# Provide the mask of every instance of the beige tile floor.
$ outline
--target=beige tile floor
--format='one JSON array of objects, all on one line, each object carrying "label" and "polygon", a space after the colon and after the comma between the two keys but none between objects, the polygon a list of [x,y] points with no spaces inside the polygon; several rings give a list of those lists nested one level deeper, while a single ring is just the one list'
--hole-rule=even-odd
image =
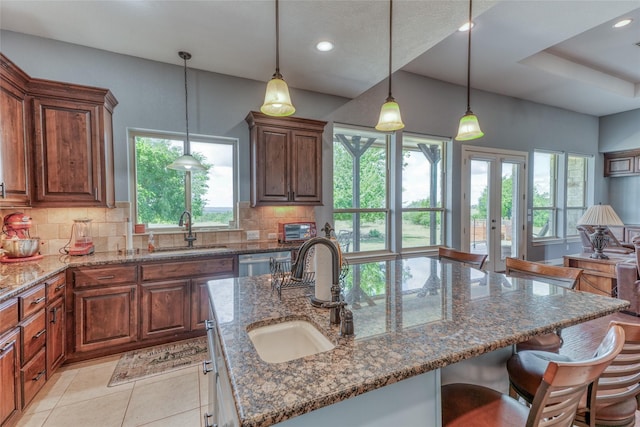
[{"label": "beige tile floor", "polygon": [[18,427],[69,427],[73,426],[120,427],[146,426],[151,427],[197,427],[202,425],[202,416],[206,410],[207,400],[207,377],[203,375],[199,365],[112,387],[106,387],[120,355],[107,357],[60,367],[27,408],[18,422]]}]

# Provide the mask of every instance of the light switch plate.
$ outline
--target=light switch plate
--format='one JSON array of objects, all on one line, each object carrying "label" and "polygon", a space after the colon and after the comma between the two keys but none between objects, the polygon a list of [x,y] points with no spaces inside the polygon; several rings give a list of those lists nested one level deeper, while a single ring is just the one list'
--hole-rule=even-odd
[{"label": "light switch plate", "polygon": [[246,239],[249,240],[258,240],[260,236],[260,234],[259,230],[247,230],[246,233]]}]

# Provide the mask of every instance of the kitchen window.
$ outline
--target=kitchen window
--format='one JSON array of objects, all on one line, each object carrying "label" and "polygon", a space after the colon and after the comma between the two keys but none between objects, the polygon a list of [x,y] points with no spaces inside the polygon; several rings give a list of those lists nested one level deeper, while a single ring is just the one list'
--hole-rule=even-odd
[{"label": "kitchen window", "polygon": [[335,233],[344,250],[350,252],[364,252],[389,250],[388,163],[390,134],[343,126],[334,128],[333,155],[333,176],[334,180],[333,195],[333,217]]},{"label": "kitchen window", "polygon": [[559,153],[536,151],[534,152],[533,183],[532,226],[533,240],[556,238],[558,237],[557,228],[557,213],[558,209],[557,205],[558,163]]},{"label": "kitchen window", "polygon": [[167,165],[184,153],[185,135],[165,132],[134,130],[129,130],[129,137],[133,151],[135,184],[132,192],[135,196],[135,217],[137,223],[146,223],[151,230],[169,230],[177,228],[179,218],[184,210],[191,211],[193,227],[198,229],[235,227],[236,222],[237,188],[237,157],[238,143],[237,139],[211,136],[190,135],[191,154],[207,167],[207,172],[183,172],[167,169]]},{"label": "kitchen window", "polygon": [[586,210],[589,203],[589,195],[592,190],[593,162],[593,157],[579,154],[548,152],[535,150],[534,155],[533,176],[532,233],[532,241],[541,241],[560,238],[578,238],[576,224],[578,220]]},{"label": "kitchen window", "polygon": [[[444,233],[444,186],[443,171],[445,143],[444,139],[406,133],[394,135],[338,124],[334,127],[333,154],[333,218],[336,235],[344,250],[349,252],[414,251],[442,245]],[[392,187],[396,189],[395,194],[401,194],[400,198],[390,197]],[[400,213],[400,219],[391,219],[390,212]]]},{"label": "kitchen window", "polygon": [[441,139],[436,139],[404,133],[402,137],[402,241],[402,249],[442,245],[444,228],[443,181],[443,171],[442,167],[444,159],[443,153],[444,143]]}]

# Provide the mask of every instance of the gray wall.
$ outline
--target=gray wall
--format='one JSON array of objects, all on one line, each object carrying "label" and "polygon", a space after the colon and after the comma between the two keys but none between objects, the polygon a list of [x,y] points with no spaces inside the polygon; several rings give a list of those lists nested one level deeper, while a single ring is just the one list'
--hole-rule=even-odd
[{"label": "gray wall", "polygon": [[[114,113],[117,200],[128,200],[128,151],[126,137],[128,127],[184,132],[184,92],[182,67],[10,32],[2,31],[0,41],[1,51],[32,77],[50,79],[109,88],[120,102]],[[598,118],[486,92],[472,91],[471,104],[480,121],[486,137],[468,144],[531,152],[537,148],[598,155]],[[249,200],[249,170],[248,131],[244,118],[249,111],[258,109],[263,100],[265,83],[190,69],[190,131],[196,133],[235,137],[240,139],[240,200]],[[407,131],[449,137],[455,134],[458,120],[465,110],[466,88],[400,71],[394,75],[394,95],[400,104]],[[327,129],[331,129],[333,122],[374,127],[381,105],[385,100],[387,87],[385,80],[353,100],[301,90],[291,89],[298,116],[330,121]],[[448,244],[460,247],[460,175],[457,168],[449,168],[448,173],[451,185],[451,195],[447,200],[449,211],[447,219],[452,226]],[[318,223],[331,220],[332,190],[331,133],[325,131],[324,152],[324,184],[325,206],[316,209]],[[552,259],[579,249],[577,244],[568,249],[563,245],[528,247],[529,259]],[[454,142],[450,150],[449,165],[460,165],[460,143]],[[596,186],[595,200],[599,200],[607,188]],[[596,161],[596,176],[602,176],[602,161]]]},{"label": "gray wall", "polygon": [[[600,117],[599,152],[607,152],[634,149],[640,149],[640,108],[631,111]],[[630,177],[610,177],[604,179],[606,187],[607,203],[611,204],[625,224],[640,224],[640,175]]]}]

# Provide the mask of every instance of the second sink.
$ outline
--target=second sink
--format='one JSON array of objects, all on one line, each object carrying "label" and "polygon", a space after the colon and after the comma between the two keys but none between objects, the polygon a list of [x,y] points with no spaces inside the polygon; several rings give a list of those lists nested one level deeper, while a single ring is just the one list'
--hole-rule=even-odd
[{"label": "second sink", "polygon": [[336,346],[330,342],[324,335],[309,322],[302,320],[292,320],[253,328],[249,328],[248,335],[261,359],[268,363],[280,363],[319,353],[333,349]]}]

